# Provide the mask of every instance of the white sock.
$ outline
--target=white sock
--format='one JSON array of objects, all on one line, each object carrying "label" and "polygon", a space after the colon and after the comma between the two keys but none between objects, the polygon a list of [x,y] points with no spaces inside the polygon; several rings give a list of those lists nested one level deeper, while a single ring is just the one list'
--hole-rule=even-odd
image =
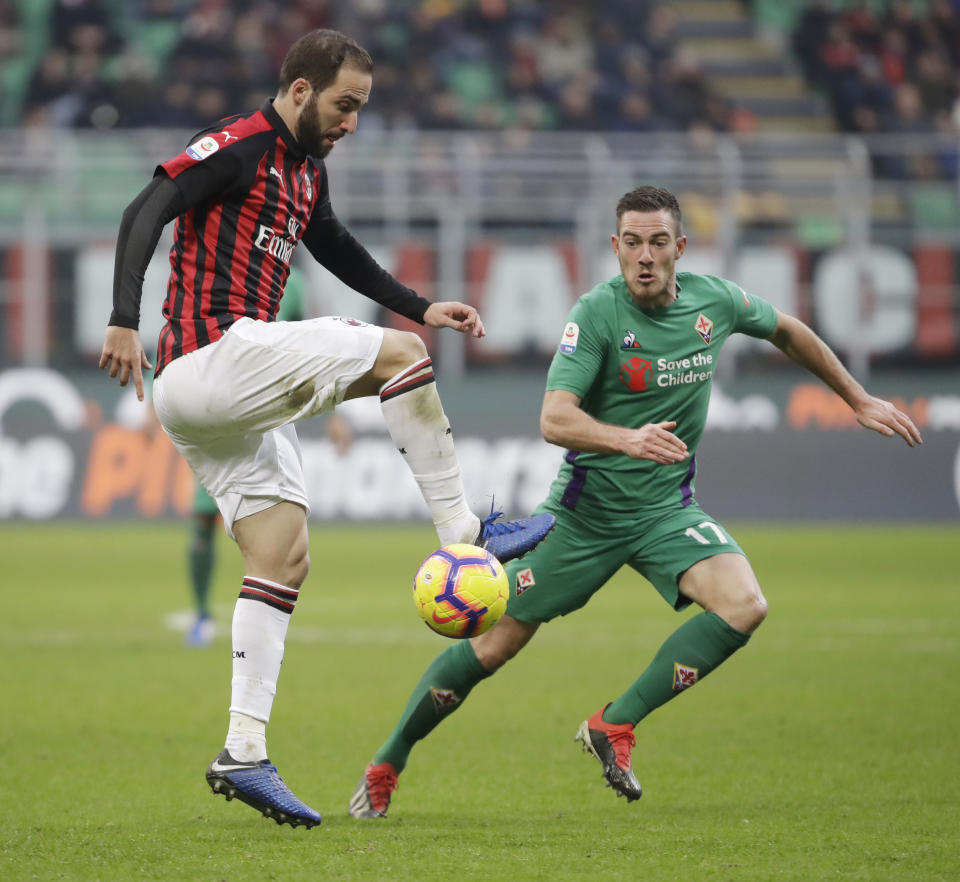
[{"label": "white sock", "polygon": [[243,714],[230,712],[230,724],[225,744],[227,750],[232,758],[241,762],[253,762],[269,758],[267,754],[265,732],[266,723]]},{"label": "white sock", "polygon": [[240,761],[266,759],[265,726],[269,720],[284,652],[284,644],[288,626],[299,591],[262,578],[245,577],[235,608],[232,625],[233,667],[230,726],[225,745],[233,758]]},{"label": "white sock", "polygon": [[437,391],[431,360],[427,358],[405,368],[380,388],[381,409],[391,437],[407,463],[423,495],[436,528],[441,545],[463,542],[475,543],[480,527],[480,520],[469,508],[466,502],[459,463],[454,448],[451,430]]}]

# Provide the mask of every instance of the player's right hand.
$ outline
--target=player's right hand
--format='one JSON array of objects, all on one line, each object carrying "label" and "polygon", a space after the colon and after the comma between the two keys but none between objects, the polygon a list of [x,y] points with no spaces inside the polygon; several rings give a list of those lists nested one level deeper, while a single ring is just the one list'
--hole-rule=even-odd
[{"label": "player's right hand", "polygon": [[134,329],[117,326],[108,326],[104,339],[104,343],[99,362],[99,369],[107,368],[110,378],[119,377],[121,386],[126,386],[132,376],[135,384],[138,400],[144,401],[144,391],[142,370],[153,367],[147,358],[143,348],[139,332]]},{"label": "player's right hand", "polygon": [[638,429],[630,430],[627,436],[624,451],[629,456],[634,459],[645,459],[662,464],[673,464],[689,458],[689,452],[685,443],[671,431],[677,425],[675,420],[643,425]]}]

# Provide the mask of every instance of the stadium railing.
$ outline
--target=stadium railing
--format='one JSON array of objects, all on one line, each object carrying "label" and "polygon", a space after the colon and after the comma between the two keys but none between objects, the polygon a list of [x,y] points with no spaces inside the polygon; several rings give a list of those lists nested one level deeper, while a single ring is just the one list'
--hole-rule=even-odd
[{"label": "stadium railing", "polygon": [[[555,248],[569,280],[556,312],[563,315],[574,297],[617,270],[608,246],[616,198],[640,182],[672,188],[682,200],[691,250],[688,268],[724,275],[815,323],[862,377],[878,359],[957,364],[960,297],[955,268],[960,253],[958,147],[955,138],[882,136],[867,139],[825,134],[737,136],[615,133],[506,132],[361,132],[328,158],[332,195],[337,214],[409,281],[450,299],[465,299],[490,307],[505,331],[510,319],[493,286],[495,261],[505,253],[524,264],[516,249]],[[6,329],[0,341],[0,365],[89,363],[94,339],[79,328],[93,276],[109,312],[110,265],[102,259],[86,266],[84,279],[77,267],[91,248],[110,251],[123,208],[149,179],[157,163],[181,151],[191,134],[163,129],[104,133],[0,129],[0,304]],[[507,334],[508,346],[482,356],[453,335],[442,335],[440,358],[454,374],[477,362],[547,357],[557,328],[535,328],[549,291],[513,297],[516,314],[533,328]],[[738,346],[737,365],[748,368],[759,356],[753,346]],[[321,292],[313,303],[318,312],[329,308]]]}]

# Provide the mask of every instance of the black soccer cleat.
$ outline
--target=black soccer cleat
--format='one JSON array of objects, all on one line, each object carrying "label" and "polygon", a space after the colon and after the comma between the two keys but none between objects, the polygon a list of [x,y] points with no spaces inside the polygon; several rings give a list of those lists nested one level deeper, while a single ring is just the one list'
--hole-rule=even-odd
[{"label": "black soccer cleat", "polygon": [[266,817],[275,820],[278,825],[288,824],[293,827],[302,826],[309,828],[319,825],[322,820],[321,815],[297,798],[279,776],[277,768],[266,759],[254,762],[240,762],[233,759],[225,748],[209,766],[206,772],[206,779],[213,793],[224,795],[227,801],[236,798],[259,811]]},{"label": "black soccer cleat", "polygon": [[599,760],[603,767],[603,776],[608,787],[614,789],[618,796],[625,796],[628,802],[638,800],[642,794],[642,787],[632,771],[631,760],[631,749],[636,743],[633,724],[611,724],[603,721],[601,716],[606,706],[581,723],[574,740],[582,742],[583,750],[591,754]]}]

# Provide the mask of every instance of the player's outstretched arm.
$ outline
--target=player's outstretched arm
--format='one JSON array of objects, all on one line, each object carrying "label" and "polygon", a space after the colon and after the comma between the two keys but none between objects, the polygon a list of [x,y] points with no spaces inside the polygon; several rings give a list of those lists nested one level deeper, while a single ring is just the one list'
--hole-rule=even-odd
[{"label": "player's outstretched arm", "polygon": [[575,450],[586,452],[622,454],[634,459],[646,459],[662,464],[672,464],[688,458],[689,452],[685,443],[671,431],[677,424],[672,421],[649,424],[633,429],[600,422],[581,409],[579,396],[566,390],[550,390],[545,393],[540,422],[542,435],[549,443]]},{"label": "player's outstretched arm", "polygon": [[436,328],[447,327],[477,338],[485,337],[485,332],[483,324],[476,309],[469,305],[454,301],[447,302],[432,302],[424,314],[424,324]]},{"label": "player's outstretched arm", "polygon": [[923,442],[919,431],[909,416],[898,409],[890,402],[871,395],[850,374],[833,351],[809,327],[799,320],[778,311],[778,324],[768,339],[793,360],[812,372],[839,395],[850,406],[861,425],[887,436],[900,435],[911,447]]},{"label": "player's outstretched arm", "polygon": [[107,327],[99,363],[100,369],[107,369],[111,378],[119,376],[120,386],[126,386],[132,375],[139,401],[144,401],[143,370],[152,368],[143,348],[139,332],[134,329],[112,325]]}]

